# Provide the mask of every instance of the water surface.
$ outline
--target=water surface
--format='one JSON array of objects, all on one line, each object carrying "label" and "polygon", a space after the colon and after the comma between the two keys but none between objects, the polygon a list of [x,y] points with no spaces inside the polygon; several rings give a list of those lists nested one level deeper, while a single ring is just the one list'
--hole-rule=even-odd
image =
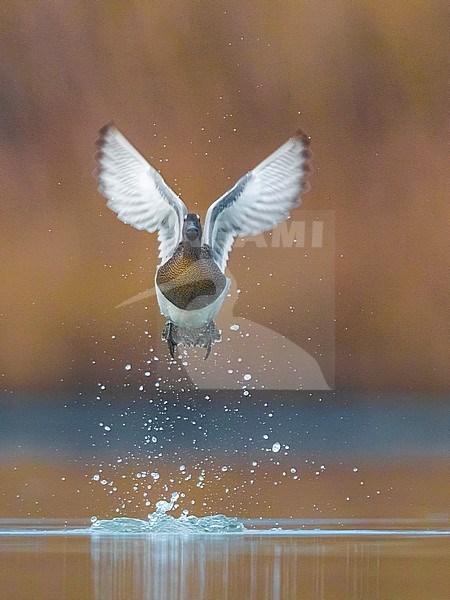
[{"label": "water surface", "polygon": [[223,533],[116,533],[94,530],[86,522],[22,521],[2,521],[0,525],[0,597],[10,600],[88,599],[101,600],[226,600],[299,600],[303,598],[326,600],[372,599],[377,600],[447,600],[450,587],[450,530],[447,523],[437,520],[431,522],[405,521],[298,521],[245,520],[246,530]]}]

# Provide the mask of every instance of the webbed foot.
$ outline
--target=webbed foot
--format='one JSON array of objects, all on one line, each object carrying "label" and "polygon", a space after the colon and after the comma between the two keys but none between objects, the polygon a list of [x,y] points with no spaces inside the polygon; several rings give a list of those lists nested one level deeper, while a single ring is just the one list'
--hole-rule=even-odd
[{"label": "webbed foot", "polygon": [[209,357],[212,345],[216,342],[220,341],[221,335],[214,322],[212,321],[205,325],[204,328],[190,328],[177,326],[171,321],[167,321],[162,333],[162,339],[168,343],[169,352],[171,357],[175,359],[175,352],[178,344],[182,343],[187,347],[194,346],[206,348],[205,360]]},{"label": "webbed foot", "polygon": [[206,344],[206,354],[204,358],[205,361],[209,356],[211,351],[212,344],[211,339],[209,339]]},{"label": "webbed foot", "polygon": [[204,333],[205,339],[203,344],[206,349],[206,353],[204,359],[205,361],[209,357],[211,350],[212,344],[220,340],[221,336],[220,332],[212,320],[207,326]]},{"label": "webbed foot", "polygon": [[167,321],[163,330],[162,335],[162,339],[168,343],[168,347],[170,355],[174,360],[175,356],[175,350],[178,344],[174,341],[173,334],[173,324],[171,321]]}]

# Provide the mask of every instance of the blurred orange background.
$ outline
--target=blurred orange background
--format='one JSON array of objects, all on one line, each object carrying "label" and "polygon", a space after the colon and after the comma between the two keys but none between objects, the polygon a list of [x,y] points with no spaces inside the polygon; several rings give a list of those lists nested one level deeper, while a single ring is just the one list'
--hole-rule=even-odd
[{"label": "blurred orange background", "polygon": [[[449,388],[448,283],[449,243],[449,48],[450,6],[448,2],[345,2],[341,0],[186,2],[76,1],[4,2],[0,23],[0,154],[1,192],[0,247],[0,378],[2,391],[0,514],[7,517],[116,515],[117,498],[91,480],[100,462],[114,464],[119,450],[115,432],[132,430],[122,444],[131,457],[123,473],[132,486],[136,468],[135,444],[144,444],[142,424],[124,427],[118,415],[136,400],[149,415],[155,387],[137,395],[147,358],[164,350],[158,340],[163,324],[155,299],[116,311],[114,306],[152,286],[157,257],[157,237],[121,224],[107,208],[93,177],[95,142],[99,128],[111,119],[194,211],[204,214],[209,204],[301,127],[310,135],[313,158],[312,186],[295,218],[321,211],[334,212],[335,315],[336,351],[323,336],[323,312],[332,317],[329,298],[321,296],[317,261],[306,250],[296,263],[275,251],[236,246],[228,264],[240,292],[233,314],[273,329],[308,351],[308,337],[329,362],[336,360],[336,395],[290,395],[298,408],[298,421],[279,421],[279,426],[299,431],[298,453],[278,468],[266,461],[252,489],[238,471],[226,473],[207,498],[206,512],[227,510],[240,516],[361,517],[423,517],[448,513],[448,485],[442,474],[449,457],[443,406],[432,405],[431,397],[444,397]],[[146,458],[163,475],[149,496],[152,504],[166,494],[164,488],[177,460],[194,462],[176,434],[163,459]],[[230,445],[211,444],[211,453],[221,465],[233,447],[232,436],[240,418],[227,425],[218,394],[203,413],[223,412],[205,431],[217,431]],[[262,394],[242,402],[250,410],[248,436],[264,415]],[[182,480],[179,488],[201,513],[206,492]],[[330,410],[346,406],[349,389],[356,405],[371,409],[362,420]],[[163,360],[152,364],[152,377],[163,376],[169,389],[178,372]],[[118,411],[107,446],[101,446],[108,407]],[[149,511],[139,492],[125,511],[142,517]],[[245,469],[262,444],[257,437],[247,453],[237,456]],[[319,477],[304,466],[312,456],[328,467]],[[293,464],[299,467],[300,481],[279,473]],[[309,428],[301,421],[308,407],[313,412]],[[356,435],[359,443],[346,453],[345,447]],[[153,405],[165,411],[164,394]],[[308,433],[316,431],[318,436],[307,446]],[[327,440],[331,449],[324,459],[323,441]],[[282,406],[281,396],[274,395],[273,403]],[[72,404],[81,410],[65,415]]]},{"label": "blurred orange background", "polygon": [[[111,310],[117,303],[151,286],[156,259],[156,238],[124,226],[108,211],[92,177],[94,142],[100,127],[113,117],[120,129],[160,171],[193,210],[203,213],[211,202],[301,126],[311,135],[314,158],[312,189],[303,202],[306,210],[334,209],[336,234],[336,387],[375,391],[404,390],[443,392],[448,389],[449,129],[449,43],[450,7],[448,2],[312,2],[135,2],[9,2],[2,8],[1,31],[0,163],[2,187],[0,317],[0,370],[4,390],[31,390],[69,389],[98,382],[107,367],[111,333],[124,320],[124,312]],[[245,282],[247,297],[237,310],[262,323],[270,321],[282,328],[285,316],[275,302],[263,312],[252,284],[256,277],[242,260],[242,250],[236,249],[229,262],[236,280]],[[163,323],[153,302],[146,317],[159,331]],[[276,264],[279,279],[289,276],[290,264]],[[278,290],[267,277],[267,296],[275,296]],[[99,342],[102,347],[93,366],[90,361]],[[290,334],[294,341],[301,343],[294,329]]]}]

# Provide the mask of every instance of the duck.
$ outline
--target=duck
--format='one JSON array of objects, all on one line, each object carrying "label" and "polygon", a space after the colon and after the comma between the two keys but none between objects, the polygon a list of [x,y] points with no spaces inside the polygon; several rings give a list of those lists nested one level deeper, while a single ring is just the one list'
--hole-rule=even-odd
[{"label": "duck", "polygon": [[98,189],[107,201],[107,207],[114,212],[119,220],[138,229],[153,233],[157,231],[160,262],[155,271],[155,291],[160,311],[166,320],[161,337],[167,343],[170,356],[174,359],[178,345],[206,348],[205,361],[210,354],[212,345],[221,340],[221,333],[214,322],[228,293],[231,281],[225,274],[228,258],[235,239],[258,235],[271,230],[289,217],[292,210],[300,206],[303,194],[309,189],[308,177],[311,171],[310,137],[301,129],[263,161],[240,178],[235,185],[208,207],[203,226],[200,215],[188,211],[186,204],[169,186],[160,174],[127,139],[112,121],[100,129],[96,152]]}]

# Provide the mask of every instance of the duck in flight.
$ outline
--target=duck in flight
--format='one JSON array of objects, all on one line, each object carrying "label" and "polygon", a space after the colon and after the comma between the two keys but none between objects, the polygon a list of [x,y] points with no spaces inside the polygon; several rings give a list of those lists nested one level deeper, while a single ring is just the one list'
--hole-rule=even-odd
[{"label": "duck in flight", "polygon": [[288,218],[292,209],[301,205],[301,195],[309,189],[306,178],[310,170],[309,137],[301,130],[256,167],[241,177],[235,185],[208,208],[203,228],[199,214],[189,213],[184,203],[165,182],[157,170],[153,168],[119,131],[112,122],[100,130],[97,151],[99,191],[108,200],[107,205],[123,222],[151,233],[158,231],[160,265],[156,268],[155,287],[160,310],[166,321],[161,338],[167,342],[170,355],[174,358],[177,345],[206,347],[205,360],[209,356],[212,344],[220,340],[220,333],[214,322],[228,291],[230,280],[225,274],[227,260],[235,238],[258,235],[271,229]]}]

